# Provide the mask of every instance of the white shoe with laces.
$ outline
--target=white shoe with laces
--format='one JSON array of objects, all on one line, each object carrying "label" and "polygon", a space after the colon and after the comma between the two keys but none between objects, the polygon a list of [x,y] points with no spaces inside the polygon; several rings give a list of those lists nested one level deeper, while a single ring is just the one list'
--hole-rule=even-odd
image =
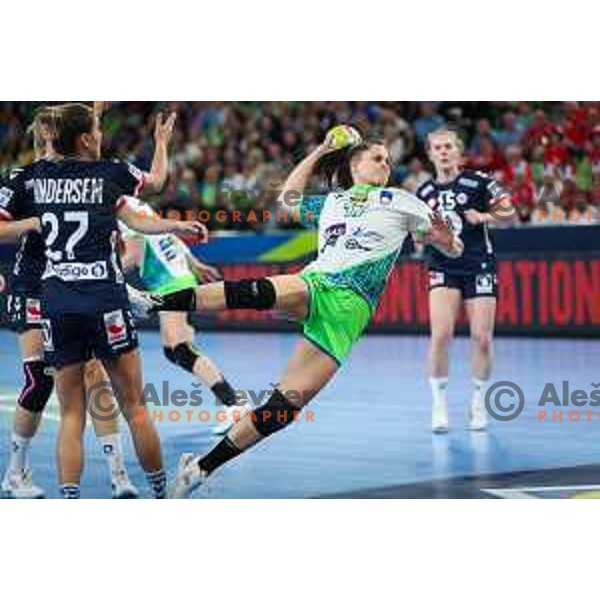
[{"label": "white shoe with laces", "polygon": [[244,418],[252,409],[249,403],[242,406],[238,406],[234,405],[225,407],[218,412],[225,412],[225,419],[222,421],[218,421],[216,425],[213,426],[212,431],[213,435],[219,436],[223,436],[228,433],[233,426]]},{"label": "white shoe with laces", "polygon": [[469,413],[469,429],[472,431],[484,431],[487,427],[488,423],[487,418],[487,413],[484,407],[481,402],[472,402]]},{"label": "white shoe with laces", "polygon": [[127,283],[126,287],[130,303],[131,311],[134,317],[138,319],[146,319],[150,317],[152,313],[160,303],[160,297],[137,289]]},{"label": "white shoe with laces", "polygon": [[168,494],[168,499],[188,499],[194,491],[206,482],[207,476],[199,469],[198,462],[200,456],[189,453],[185,453],[180,456],[177,472],[175,476],[174,482],[170,488]]},{"label": "white shoe with laces", "polygon": [[3,497],[14,499],[41,499],[45,497],[44,490],[33,484],[31,471],[28,468],[23,470],[15,472],[13,471],[7,471],[2,482],[1,490]]},{"label": "white shoe with laces", "polygon": [[112,481],[112,499],[135,499],[139,498],[139,493],[136,487],[131,482],[125,472],[119,472]]},{"label": "white shoe with laces", "polygon": [[438,434],[443,434],[449,432],[449,423],[446,403],[437,402],[432,405],[432,432]]}]

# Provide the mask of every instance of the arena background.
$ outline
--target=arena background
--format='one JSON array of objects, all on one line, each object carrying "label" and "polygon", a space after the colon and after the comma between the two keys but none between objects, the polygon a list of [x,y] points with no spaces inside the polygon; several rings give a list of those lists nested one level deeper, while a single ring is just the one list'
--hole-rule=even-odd
[{"label": "arena background", "polygon": [[[198,257],[219,267],[228,278],[251,277],[298,270],[313,257],[317,236],[272,212],[271,217],[255,209],[256,202],[279,183],[292,166],[334,123],[345,122],[386,140],[394,162],[393,183],[413,191],[431,174],[423,143],[428,132],[447,122],[464,132],[470,166],[493,174],[511,190],[520,218],[512,224],[500,223],[493,233],[498,258],[499,294],[497,329],[499,334],[570,336],[597,336],[600,314],[600,225],[598,219],[600,171],[600,110],[598,102],[190,102],[115,102],[104,117],[104,155],[128,159],[141,168],[149,168],[153,150],[152,126],[157,111],[177,110],[178,116],[170,177],[164,193],[148,200],[165,215],[201,215],[211,230],[211,243],[192,248]],[[424,263],[414,259],[408,243],[391,277],[370,331],[405,333],[426,333],[428,320]],[[24,131],[39,102],[5,102],[0,104],[0,168],[4,174],[12,167],[32,160],[31,141]],[[207,328],[274,330],[295,328],[276,315],[229,312],[212,319],[198,319],[198,325]],[[13,256],[13,248],[0,246],[0,272],[5,278]]]}]

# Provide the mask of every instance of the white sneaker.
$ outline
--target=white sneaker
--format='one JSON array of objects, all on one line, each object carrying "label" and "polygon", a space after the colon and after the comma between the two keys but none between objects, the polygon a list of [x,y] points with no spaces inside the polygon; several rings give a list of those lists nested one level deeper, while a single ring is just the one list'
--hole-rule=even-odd
[{"label": "white sneaker", "polygon": [[180,456],[177,472],[173,484],[169,489],[168,496],[169,499],[186,499],[190,497],[192,493],[206,481],[207,477],[200,470],[197,462],[200,457],[190,453],[185,453]]},{"label": "white sneaker", "polygon": [[213,426],[212,431],[213,435],[220,436],[227,434],[232,427],[246,416],[252,409],[249,403],[242,406],[237,406],[235,405],[222,408],[219,412],[225,412],[226,418],[221,422],[217,422],[217,424]]},{"label": "white sneaker", "polygon": [[131,311],[134,317],[138,319],[148,319],[161,301],[158,296],[139,290],[128,284],[126,284],[127,291],[130,303]]},{"label": "white sneaker", "polygon": [[447,411],[447,407],[446,403],[434,403],[432,406],[432,432],[438,434],[443,434],[448,432],[449,428],[449,424]]},{"label": "white sneaker", "polygon": [[132,484],[127,475],[123,470],[114,478],[111,485],[112,489],[112,499],[135,499],[139,498],[139,493],[136,487]]},{"label": "white sneaker", "polygon": [[469,415],[469,424],[468,426],[471,431],[482,431],[486,429],[488,424],[487,417],[487,413],[484,407],[480,401],[476,403],[472,403],[470,408]]},{"label": "white sneaker", "polygon": [[28,468],[19,472],[7,471],[4,477],[1,488],[2,496],[6,498],[17,499],[41,499],[45,497],[44,490],[33,484],[31,472]]}]

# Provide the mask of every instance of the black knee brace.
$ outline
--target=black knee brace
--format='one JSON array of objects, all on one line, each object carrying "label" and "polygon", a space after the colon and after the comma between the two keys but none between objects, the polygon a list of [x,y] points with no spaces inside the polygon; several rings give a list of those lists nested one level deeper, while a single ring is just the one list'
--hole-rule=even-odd
[{"label": "black knee brace", "polygon": [[41,413],[44,409],[53,391],[54,381],[53,377],[46,373],[47,364],[41,360],[24,362],[25,385],[18,400],[19,405],[30,412],[35,413]]},{"label": "black knee brace", "polygon": [[200,354],[198,350],[191,343],[183,342],[173,348],[164,347],[164,356],[171,362],[189,372],[193,374],[194,365]]},{"label": "black knee brace", "polygon": [[295,414],[301,410],[289,402],[282,392],[274,390],[266,404],[258,408],[253,411],[252,420],[255,428],[263,437],[267,437],[283,429],[292,423]]},{"label": "black knee brace", "polygon": [[275,308],[276,298],[276,291],[272,282],[267,279],[246,279],[237,281],[225,281],[224,286],[226,305],[228,309],[245,309],[268,310]]},{"label": "black knee brace", "polygon": [[163,311],[168,312],[194,312],[196,309],[196,296],[194,288],[191,288],[164,295],[152,295],[152,299],[154,304],[150,312],[154,313]]}]

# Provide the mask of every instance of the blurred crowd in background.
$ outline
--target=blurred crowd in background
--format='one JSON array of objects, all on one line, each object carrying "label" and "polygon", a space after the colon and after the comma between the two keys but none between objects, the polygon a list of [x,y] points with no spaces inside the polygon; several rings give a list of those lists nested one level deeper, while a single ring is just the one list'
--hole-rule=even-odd
[{"label": "blurred crowd in background", "polygon": [[[113,102],[103,118],[104,156],[129,160],[142,168],[149,168],[153,152],[153,125],[156,113],[176,110],[178,117],[172,151],[172,167],[166,190],[152,201],[158,208],[231,213],[235,210],[247,215],[266,191],[277,188],[291,168],[322,139],[329,128],[338,123],[352,124],[364,134],[385,139],[394,165],[392,184],[414,191],[433,174],[425,149],[426,134],[445,124],[458,128],[463,135],[466,147],[466,165],[494,176],[510,190],[520,217],[509,225],[597,224],[600,204],[600,102],[338,102]],[[39,102],[1,102],[0,107],[0,168],[4,170],[32,161],[32,143],[25,131]],[[269,230],[295,226],[274,218],[269,221],[255,220],[211,219],[210,228]]]}]

